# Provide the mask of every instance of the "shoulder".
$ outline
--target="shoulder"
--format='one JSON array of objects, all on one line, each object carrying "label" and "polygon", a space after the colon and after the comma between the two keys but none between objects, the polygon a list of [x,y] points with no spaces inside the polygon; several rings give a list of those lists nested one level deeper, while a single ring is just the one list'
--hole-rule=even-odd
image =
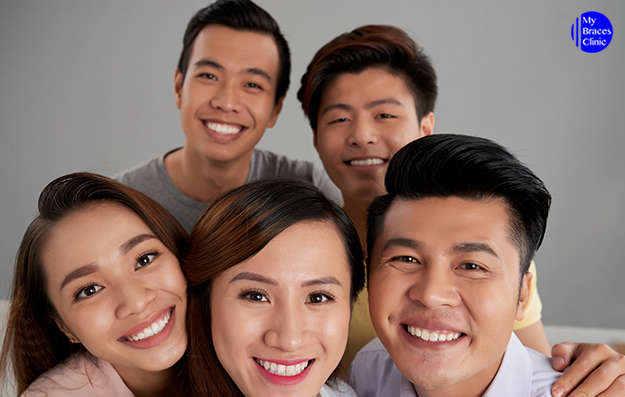
[{"label": "shoulder", "polygon": [[160,156],[146,160],[113,176],[114,179],[132,187],[144,184],[146,180],[154,179],[158,177],[159,173],[164,170],[164,157],[169,154],[180,149],[175,149]]},{"label": "shoulder", "polygon": [[295,178],[302,179],[311,183],[321,190],[328,198],[340,204],[342,203],[342,196],[340,191],[331,181],[323,168],[316,167],[312,162],[303,160],[292,159],[285,156],[261,149],[255,149],[252,158],[247,183],[270,178]]},{"label": "shoulder", "polygon": [[388,353],[378,338],[376,338],[363,347],[356,356],[350,367],[349,374],[350,383],[354,388],[359,396],[381,396],[390,391],[396,391],[396,394],[391,393],[391,395],[399,395],[402,376],[390,357]]},{"label": "shoulder", "polygon": [[551,396],[551,389],[556,381],[561,377],[563,373],[553,369],[551,359],[544,355],[529,348],[524,348],[526,349],[532,364],[532,391],[537,395]]},{"label": "shoulder", "polygon": [[82,396],[114,395],[122,397],[131,397],[132,393],[125,385],[117,373],[109,363],[95,358],[87,354],[75,354],[37,378],[29,387],[22,396],[28,397],[59,396],[77,397]]},{"label": "shoulder", "polygon": [[319,397],[357,397],[355,391],[345,382],[338,378],[335,378],[328,381],[323,387],[319,393]]}]

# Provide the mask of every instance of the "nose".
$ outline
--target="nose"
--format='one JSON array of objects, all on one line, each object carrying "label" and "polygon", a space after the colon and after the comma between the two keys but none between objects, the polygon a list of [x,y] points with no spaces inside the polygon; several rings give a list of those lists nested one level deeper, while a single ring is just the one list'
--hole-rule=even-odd
[{"label": "nose", "polygon": [[231,82],[227,82],[219,86],[215,94],[210,100],[210,104],[213,108],[221,110],[225,112],[233,112],[237,113],[241,111],[241,102],[240,93],[235,83]]},{"label": "nose", "polygon": [[348,138],[348,142],[349,146],[364,147],[368,145],[377,143],[378,139],[378,135],[374,125],[373,127],[371,122],[361,117],[355,117]]},{"label": "nose", "polygon": [[428,309],[433,309],[458,306],[461,300],[455,281],[454,276],[448,266],[439,264],[429,266],[417,275],[415,282],[409,290],[409,298],[415,302],[419,302]]},{"label": "nose", "polygon": [[308,344],[311,339],[311,333],[305,313],[306,309],[303,304],[295,303],[291,303],[280,307],[276,307],[275,312],[270,320],[271,322],[264,336],[265,342],[268,346],[276,348],[286,352],[294,352]]},{"label": "nose", "polygon": [[129,280],[129,282],[124,283],[117,288],[114,292],[117,296],[117,303],[116,314],[118,318],[125,318],[130,315],[142,313],[156,297],[156,292],[148,286],[141,283],[137,283],[136,280]]}]

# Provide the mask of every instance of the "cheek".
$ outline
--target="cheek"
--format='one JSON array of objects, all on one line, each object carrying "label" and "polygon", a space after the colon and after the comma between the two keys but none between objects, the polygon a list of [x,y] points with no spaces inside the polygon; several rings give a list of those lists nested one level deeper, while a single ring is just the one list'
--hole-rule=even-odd
[{"label": "cheek", "polygon": [[376,272],[371,274],[369,282],[369,304],[371,317],[374,324],[383,322],[393,311],[399,307],[404,290],[403,281],[383,272]]},{"label": "cheek", "polygon": [[499,281],[497,282],[479,283],[475,283],[461,290],[461,296],[472,317],[473,321],[477,323],[480,328],[490,330],[490,333],[495,334],[506,333],[502,329],[512,328],[514,318],[516,311],[518,290],[513,286]]}]

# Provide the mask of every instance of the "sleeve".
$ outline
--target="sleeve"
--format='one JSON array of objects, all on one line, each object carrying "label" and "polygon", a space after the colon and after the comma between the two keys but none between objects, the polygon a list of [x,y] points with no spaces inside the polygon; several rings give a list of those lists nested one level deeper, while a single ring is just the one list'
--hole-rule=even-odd
[{"label": "sleeve", "polygon": [[524,311],[524,319],[521,321],[515,321],[514,324],[513,330],[520,330],[536,323],[542,318],[542,303],[539,296],[537,288],[537,273],[534,261],[532,261],[530,265],[529,272],[533,274],[533,279],[532,277],[529,302]]}]

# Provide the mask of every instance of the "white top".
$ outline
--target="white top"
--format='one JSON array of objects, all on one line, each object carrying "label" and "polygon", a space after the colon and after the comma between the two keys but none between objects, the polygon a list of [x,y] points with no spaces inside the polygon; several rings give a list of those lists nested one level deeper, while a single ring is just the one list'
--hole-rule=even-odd
[{"label": "white top", "polygon": [[[482,397],[497,397],[501,396],[512,397],[551,397],[550,389],[563,373],[553,370],[550,358],[523,346],[513,332],[506,350],[500,367],[492,383]],[[362,349],[356,356],[350,368],[350,382],[359,397],[389,397],[393,396],[406,397],[418,397],[411,382],[402,375],[391,359],[381,342],[376,338]]]},{"label": "white top", "polygon": [[357,397],[355,392],[348,384],[341,380],[337,378],[337,379],[330,381],[331,385],[325,384],[320,391],[318,397]]}]

